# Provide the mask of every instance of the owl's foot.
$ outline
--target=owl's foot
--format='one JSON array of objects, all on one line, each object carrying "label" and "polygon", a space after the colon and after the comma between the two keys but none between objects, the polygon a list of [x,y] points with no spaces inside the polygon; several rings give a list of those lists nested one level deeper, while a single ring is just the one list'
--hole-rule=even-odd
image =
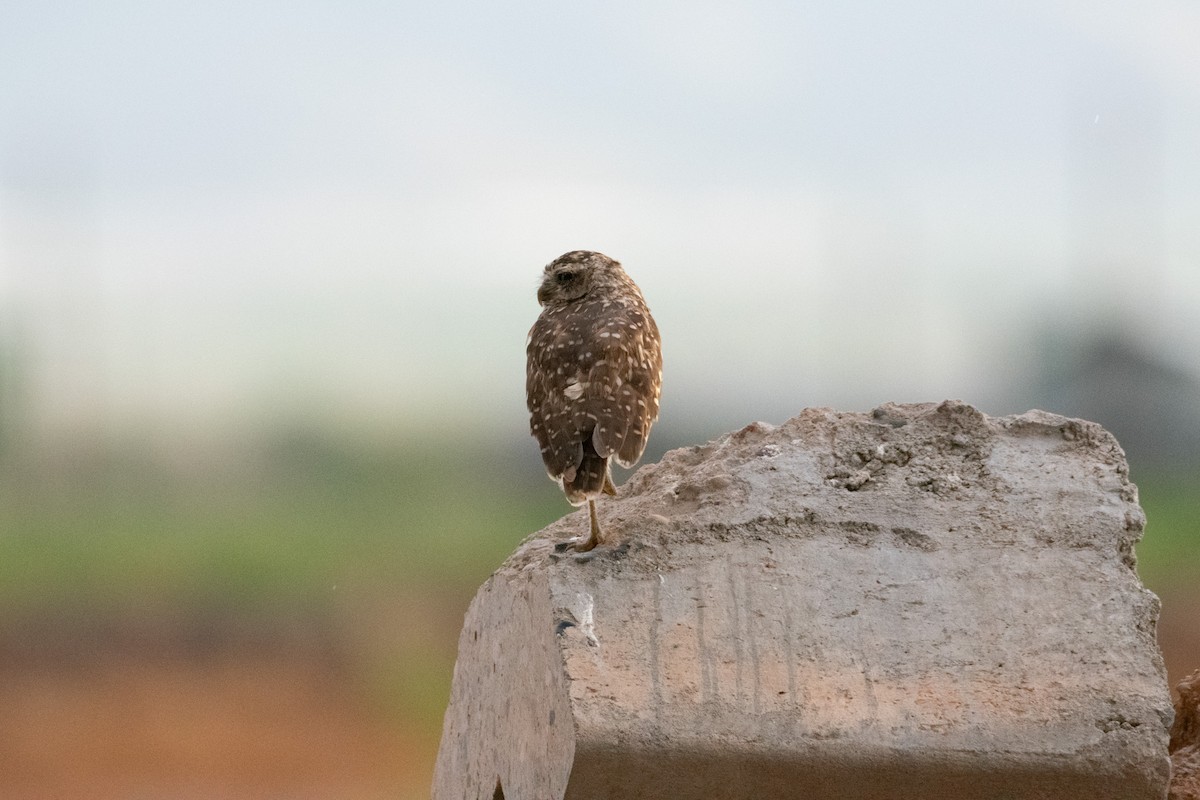
[{"label": "owl's foot", "polygon": [[595,501],[589,498],[588,503],[590,527],[590,532],[588,537],[585,541],[575,540],[575,549],[579,552],[588,552],[601,543],[602,536],[597,516]]}]

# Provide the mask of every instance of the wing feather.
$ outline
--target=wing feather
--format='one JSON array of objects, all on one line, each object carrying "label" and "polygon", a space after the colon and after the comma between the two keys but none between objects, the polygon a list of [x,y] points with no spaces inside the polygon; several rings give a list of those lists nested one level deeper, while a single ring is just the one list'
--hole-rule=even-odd
[{"label": "wing feather", "polygon": [[592,367],[589,388],[594,392],[589,399],[592,412],[597,416],[597,426],[593,434],[594,447],[599,454],[613,457],[626,468],[637,462],[644,450],[652,423],[657,419],[661,376],[661,347],[656,326],[644,306],[623,307],[605,323],[605,327],[597,335],[597,341],[602,342],[603,360]]},{"label": "wing feather", "polygon": [[526,392],[531,432],[538,443],[544,464],[550,477],[555,480],[573,480],[583,456],[583,443],[574,423],[575,405],[566,394],[568,378],[563,367],[569,356],[567,342],[576,338],[569,324],[563,324],[555,315],[542,315],[531,329],[527,353],[527,369]]}]

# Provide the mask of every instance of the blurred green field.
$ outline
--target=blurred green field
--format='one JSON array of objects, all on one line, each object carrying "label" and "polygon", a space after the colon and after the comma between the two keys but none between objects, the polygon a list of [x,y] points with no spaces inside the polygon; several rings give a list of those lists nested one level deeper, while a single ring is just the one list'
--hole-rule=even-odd
[{"label": "blurred green field", "polygon": [[496,447],[480,450],[422,444],[372,448],[336,444],[313,436],[278,440],[251,459],[217,470],[204,466],[171,470],[148,461],[112,456],[52,472],[44,467],[10,468],[0,488],[0,608],[81,600],[113,607],[163,601],[185,604],[231,598],[250,606],[311,601],[327,594],[341,580],[394,582],[474,580],[485,575],[517,540],[565,510],[548,484],[536,487],[509,467],[505,452]]},{"label": "blurred green field", "polygon": [[1149,472],[1141,476],[1135,469],[1133,477],[1139,488],[1139,500],[1147,516],[1147,528],[1143,539],[1137,548],[1139,573],[1147,587],[1159,593],[1174,591],[1200,592],[1200,471],[1182,473],[1169,471]]},{"label": "blurred green field", "polygon": [[[0,485],[0,661],[16,641],[46,658],[103,645],[80,632],[92,628],[122,647],[172,648],[182,641],[198,659],[224,649],[308,647],[330,652],[354,690],[379,718],[434,747],[448,693],[457,634],[466,605],[476,588],[522,538],[570,510],[555,486],[546,481],[522,441],[509,444],[420,440],[365,442],[288,433],[234,461],[166,466],[151,458],[102,451],[70,460],[4,464]],[[1171,592],[1193,587],[1200,572],[1200,474],[1134,474],[1150,524],[1138,549],[1139,571],[1150,589]]]},{"label": "blurred green field", "polygon": [[[523,537],[571,510],[554,486],[513,445],[411,441],[373,446],[298,435],[275,440],[251,458],[215,471],[208,466],[165,468],[151,460],[112,454],[87,458],[68,467],[6,464],[0,478],[0,615],[24,609],[82,605],[119,612],[175,605],[235,605],[248,613],[325,603],[339,590],[408,586],[477,586]],[[1200,564],[1200,473],[1134,473],[1148,520],[1146,536],[1137,548],[1140,575],[1150,588],[1193,582]]]}]

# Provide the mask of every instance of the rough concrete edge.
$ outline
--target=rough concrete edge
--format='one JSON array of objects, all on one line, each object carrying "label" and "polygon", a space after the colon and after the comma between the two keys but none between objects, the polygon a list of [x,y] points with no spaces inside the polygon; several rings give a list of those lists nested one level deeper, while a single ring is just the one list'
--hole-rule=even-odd
[{"label": "rough concrete edge", "polygon": [[1200,668],[1177,683],[1178,699],[1176,705],[1176,717],[1171,729],[1170,747],[1173,770],[1170,786],[1169,800],[1200,800]]},{"label": "rough concrete edge", "polygon": [[[615,781],[609,773],[639,761],[648,780],[655,776],[657,766],[681,761],[692,763],[702,779],[720,781],[732,761],[740,771],[755,763],[793,773],[835,776],[850,771],[873,774],[879,780],[900,785],[914,784],[903,790],[905,798],[918,788],[931,789],[930,781],[948,783],[979,782],[1003,788],[1019,773],[1041,785],[1036,798],[1057,796],[1043,793],[1070,781],[1073,789],[1090,788],[1097,800],[1125,800],[1138,790],[1157,786],[1165,793],[1170,770],[1170,762],[1126,764],[1113,761],[1110,754],[1079,757],[1072,753],[1033,754],[1002,751],[989,752],[985,773],[980,774],[980,753],[967,751],[905,751],[903,762],[897,762],[895,749],[884,745],[859,746],[849,752],[841,742],[817,743],[803,752],[781,751],[775,759],[758,747],[731,748],[724,745],[680,749],[642,740],[605,741],[579,741],[576,752],[577,764],[570,777],[565,798],[597,796],[595,788]],[[1059,769],[1060,763],[1090,766],[1092,772]]]},{"label": "rough concrete edge", "polygon": [[[1124,451],[1113,434],[1098,423],[1033,408],[1023,413],[994,417],[961,400],[945,400],[940,402],[904,403],[886,402],[868,411],[841,411],[828,407],[808,407],[778,425],[758,421],[718,436],[703,444],[670,449],[656,462],[641,465],[619,488],[616,502],[620,502],[627,490],[639,494],[658,469],[668,466],[694,464],[728,448],[759,440],[777,432],[789,435],[813,421],[823,419],[831,424],[860,423],[897,427],[936,416],[955,422],[960,428],[985,428],[994,436],[1002,435],[1060,437],[1067,446],[1094,449],[1106,453],[1113,460],[1120,485],[1121,499],[1132,506],[1126,522],[1126,533],[1121,546],[1121,554],[1125,564],[1136,573],[1136,556],[1133,548],[1145,535],[1146,517],[1139,504],[1137,485],[1131,481]],[[565,515],[541,529],[526,536],[498,568],[497,573],[516,573],[531,566],[555,561],[559,554],[555,548],[569,529],[573,537],[583,530],[577,523],[578,511]],[[644,521],[646,529],[654,529],[659,521],[648,519]]]},{"label": "rough concrete edge", "polygon": [[[493,781],[498,780],[507,796],[561,798],[568,780],[575,749],[575,723],[562,653],[555,631],[545,624],[553,615],[547,574],[531,566],[516,575],[493,574],[478,590],[465,614],[434,772],[431,795],[434,800],[456,800],[470,796],[475,786],[453,784],[449,781],[478,779],[480,796],[490,798],[494,790]],[[521,738],[503,737],[498,729],[476,746],[464,738],[471,731],[471,714],[500,726],[523,715],[533,723],[524,740],[547,742],[545,758],[522,760]],[[511,612],[502,619],[517,620],[520,612],[530,631],[543,631],[530,650],[513,651],[501,637],[512,632],[503,626],[491,626],[488,611],[495,616],[500,608]],[[475,689],[483,696],[473,698],[484,706],[472,709],[466,701],[470,696],[470,667],[492,662],[494,677],[489,676]],[[512,709],[508,704],[512,697],[531,702],[531,707]],[[550,679],[550,691],[537,681],[541,676]],[[559,746],[555,748],[555,722],[559,722]],[[537,675],[532,666],[547,668],[549,674]],[[542,784],[534,790],[525,785],[529,781]],[[564,730],[562,723],[569,719],[572,725]],[[482,762],[472,764],[473,752]]]}]

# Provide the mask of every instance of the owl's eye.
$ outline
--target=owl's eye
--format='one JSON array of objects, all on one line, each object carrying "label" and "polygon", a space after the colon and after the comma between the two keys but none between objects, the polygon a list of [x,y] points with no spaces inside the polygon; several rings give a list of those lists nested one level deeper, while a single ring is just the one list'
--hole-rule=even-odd
[{"label": "owl's eye", "polygon": [[561,272],[556,274],[556,281],[561,285],[565,285],[575,278],[575,273],[571,272]]}]

